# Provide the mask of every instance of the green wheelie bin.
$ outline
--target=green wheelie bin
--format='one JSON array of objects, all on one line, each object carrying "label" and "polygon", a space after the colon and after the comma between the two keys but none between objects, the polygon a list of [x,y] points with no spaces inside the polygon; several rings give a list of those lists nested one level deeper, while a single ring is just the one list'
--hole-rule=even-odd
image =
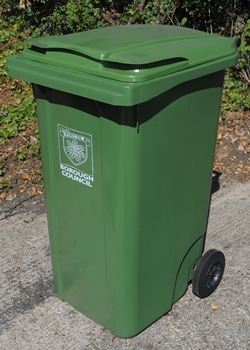
[{"label": "green wheelie bin", "polygon": [[218,285],[222,277],[225,261],[223,253],[213,249],[203,255],[209,205],[211,180],[219,114],[225,69],[237,62],[236,39],[216,36],[186,28],[160,25],[127,25],[97,29],[63,36],[54,36],[28,40],[31,46],[20,54],[7,59],[9,74],[33,83],[38,113],[49,232],[55,289],[58,297],[109,330],[117,337],[130,337],[138,333],[171,309],[173,304],[183,295],[192,280],[194,293],[202,298],[211,294]]}]

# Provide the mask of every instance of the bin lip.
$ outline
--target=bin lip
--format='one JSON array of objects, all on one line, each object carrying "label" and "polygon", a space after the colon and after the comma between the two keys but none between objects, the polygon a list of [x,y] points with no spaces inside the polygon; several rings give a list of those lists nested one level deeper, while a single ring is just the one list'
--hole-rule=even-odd
[{"label": "bin lip", "polygon": [[187,28],[163,25],[125,25],[100,28],[84,32],[58,36],[54,36],[30,39],[26,42],[32,45],[30,49],[25,49],[22,54],[24,59],[30,60],[92,74],[124,82],[139,82],[146,81],[209,62],[233,55],[236,51],[236,39],[217,36]]},{"label": "bin lip", "polygon": [[188,69],[147,81],[135,83],[118,81],[113,79],[109,79],[95,75],[68,69],[63,69],[60,67],[29,60],[23,58],[21,54],[7,57],[7,64],[9,75],[32,83],[61,91],[67,92],[71,94],[81,96],[113,105],[126,106],[132,106],[147,101],[168,90],[185,82],[194,80],[194,79],[221,71],[228,67],[236,65],[238,56],[236,52],[234,55],[217,60],[216,63],[212,62]]}]

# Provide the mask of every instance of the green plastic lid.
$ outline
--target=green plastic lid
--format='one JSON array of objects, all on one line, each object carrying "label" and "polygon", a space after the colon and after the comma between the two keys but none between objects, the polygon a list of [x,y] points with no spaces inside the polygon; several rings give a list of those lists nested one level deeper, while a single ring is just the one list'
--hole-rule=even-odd
[{"label": "green plastic lid", "polygon": [[29,40],[28,42],[32,45],[30,49],[25,49],[22,54],[23,58],[48,64],[71,69],[125,82],[138,82],[150,80],[155,78],[232,55],[236,53],[236,39],[210,35],[202,32],[182,27],[159,25],[126,25],[122,26],[108,27],[61,36],[52,36]]}]

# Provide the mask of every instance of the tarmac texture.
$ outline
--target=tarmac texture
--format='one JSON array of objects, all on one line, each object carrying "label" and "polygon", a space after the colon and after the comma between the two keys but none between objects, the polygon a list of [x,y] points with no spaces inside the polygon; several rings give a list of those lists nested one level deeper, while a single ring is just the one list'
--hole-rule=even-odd
[{"label": "tarmac texture", "polygon": [[200,299],[193,294],[191,284],[185,295],[175,304],[170,312],[162,317],[141,333],[130,339],[121,339],[114,337],[111,333],[75,310],[68,304],[59,300],[54,294],[45,206],[35,202],[20,214],[10,209],[0,215],[0,350],[7,350],[107,350],[111,349],[128,350],[208,350],[212,349],[225,350],[250,350],[250,204],[250,183],[236,185],[221,194],[214,194],[212,199],[205,250],[215,248],[224,252],[226,259],[226,268],[221,284],[211,296],[205,299]]}]

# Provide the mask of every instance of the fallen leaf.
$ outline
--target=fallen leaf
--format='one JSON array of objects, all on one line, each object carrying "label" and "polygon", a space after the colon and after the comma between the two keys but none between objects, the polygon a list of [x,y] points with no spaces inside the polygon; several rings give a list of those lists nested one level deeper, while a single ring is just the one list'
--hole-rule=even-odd
[{"label": "fallen leaf", "polygon": [[4,192],[0,194],[0,199],[5,199],[7,197],[7,193]]},{"label": "fallen leaf", "polygon": [[230,112],[232,111],[227,111],[226,114],[226,118],[230,120],[233,120],[234,118],[234,113]]},{"label": "fallen leaf", "polygon": [[26,189],[27,187],[27,185],[21,184],[20,187],[22,189]]},{"label": "fallen leaf", "polygon": [[32,142],[34,143],[37,142],[37,138],[33,137],[35,136],[30,136],[31,143]]},{"label": "fallen leaf", "polygon": [[15,193],[11,193],[7,194],[6,200],[7,200],[11,201],[17,197],[17,194]]},{"label": "fallen leaf", "polygon": [[221,171],[222,170],[224,166],[223,164],[224,163],[218,162],[214,165],[214,170],[217,171]]},{"label": "fallen leaf", "polygon": [[24,173],[25,174],[21,174],[21,178],[23,179],[30,180],[31,178],[32,177],[28,174]]},{"label": "fallen leaf", "polygon": [[213,304],[213,303],[208,305],[214,310],[219,309],[219,306],[215,304]]},{"label": "fallen leaf", "polygon": [[38,194],[38,190],[37,189],[33,187],[31,193],[33,195],[34,195]]}]

